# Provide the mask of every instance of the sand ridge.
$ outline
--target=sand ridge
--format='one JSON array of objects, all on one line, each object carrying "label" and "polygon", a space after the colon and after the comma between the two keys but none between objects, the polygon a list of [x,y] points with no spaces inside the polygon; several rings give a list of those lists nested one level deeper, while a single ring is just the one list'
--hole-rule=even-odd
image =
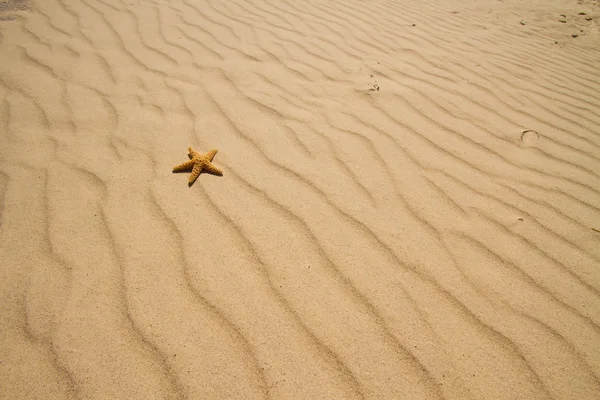
[{"label": "sand ridge", "polygon": [[[102,399],[594,399],[600,392],[600,75],[600,6],[597,0],[412,2],[405,1],[143,0],[61,0],[0,2],[0,399]],[[172,169],[190,145],[203,154],[216,147],[223,177],[202,173],[191,188]]]}]

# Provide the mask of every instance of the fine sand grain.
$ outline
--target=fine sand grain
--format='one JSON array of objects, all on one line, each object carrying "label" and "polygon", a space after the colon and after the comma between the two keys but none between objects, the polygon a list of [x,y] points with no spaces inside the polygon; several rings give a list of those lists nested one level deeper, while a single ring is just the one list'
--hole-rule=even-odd
[{"label": "fine sand grain", "polygon": [[[305,0],[0,0],[0,399],[525,399],[600,400],[600,6],[598,0],[447,0],[423,1]],[[189,146],[203,154],[218,148],[213,162],[223,176],[204,173],[188,188],[189,173],[173,174],[172,167],[185,160]]]}]

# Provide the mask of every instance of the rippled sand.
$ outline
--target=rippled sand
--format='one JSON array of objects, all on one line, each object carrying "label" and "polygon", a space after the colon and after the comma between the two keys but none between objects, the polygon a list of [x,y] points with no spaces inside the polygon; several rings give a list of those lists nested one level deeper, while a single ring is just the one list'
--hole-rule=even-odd
[{"label": "rippled sand", "polygon": [[[165,1],[143,0],[0,0],[0,399],[568,399],[600,399],[600,5],[598,1],[522,1],[201,0]],[[174,174],[171,167],[186,160],[188,146],[204,153],[218,148],[213,163],[224,175],[203,174],[188,188],[188,174]]]}]

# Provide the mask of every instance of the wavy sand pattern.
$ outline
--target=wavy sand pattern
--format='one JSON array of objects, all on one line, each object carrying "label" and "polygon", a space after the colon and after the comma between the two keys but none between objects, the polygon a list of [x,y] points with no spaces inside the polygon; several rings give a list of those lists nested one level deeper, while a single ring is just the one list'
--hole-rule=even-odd
[{"label": "wavy sand pattern", "polygon": [[[230,0],[50,0],[44,1],[0,0],[0,399],[600,399],[600,6],[597,1],[554,0],[547,2],[492,1]],[[188,189],[188,175],[172,174],[172,166],[183,161],[189,145],[203,152],[219,148],[214,164],[225,171],[222,177],[204,174]]]}]

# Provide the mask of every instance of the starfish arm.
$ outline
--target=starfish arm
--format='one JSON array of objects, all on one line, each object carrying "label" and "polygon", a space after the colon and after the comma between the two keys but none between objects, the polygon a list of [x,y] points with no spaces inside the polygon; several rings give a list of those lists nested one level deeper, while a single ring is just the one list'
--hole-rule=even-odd
[{"label": "starfish arm", "polygon": [[213,150],[212,150],[205,155],[205,159],[206,158],[210,161],[212,161],[214,157],[218,151],[217,149]]},{"label": "starfish arm", "polygon": [[195,157],[201,156],[201,154],[197,152],[197,151],[190,147],[189,148],[189,154],[192,158]]},{"label": "starfish arm", "polygon": [[173,167],[173,171],[175,172],[180,171],[187,170],[193,167],[194,163],[195,163],[194,160],[189,160]]},{"label": "starfish arm", "polygon": [[203,169],[214,174],[222,175],[223,171],[216,167],[212,164],[213,163],[207,162],[203,165]]},{"label": "starfish arm", "polygon": [[196,163],[195,163],[189,179],[189,183],[190,185],[194,183],[202,171],[203,167],[202,163],[198,162]]}]

